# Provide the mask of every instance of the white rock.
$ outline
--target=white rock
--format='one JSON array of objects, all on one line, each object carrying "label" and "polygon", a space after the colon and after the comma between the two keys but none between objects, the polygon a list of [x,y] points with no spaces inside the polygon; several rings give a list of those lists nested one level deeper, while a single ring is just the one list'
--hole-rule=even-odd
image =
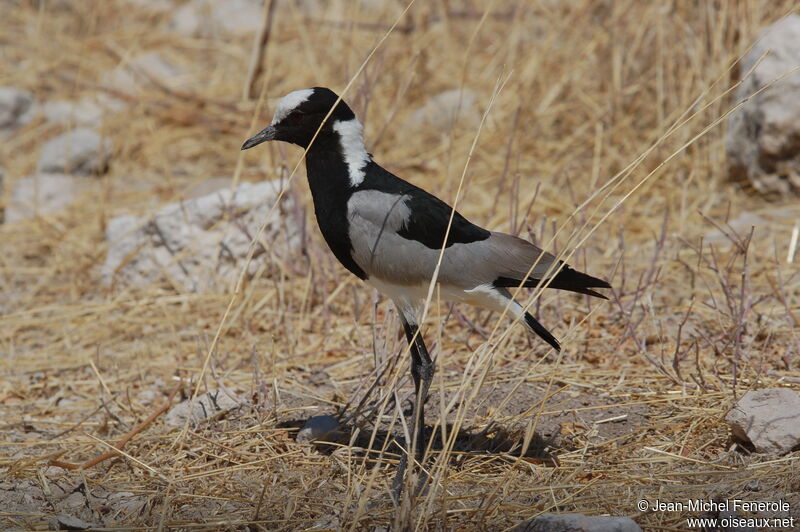
[{"label": "white rock", "polygon": [[338,421],[335,417],[328,415],[318,415],[310,418],[298,433],[296,439],[297,443],[308,443],[325,437],[333,432],[338,430],[340,426]]},{"label": "white rock", "polygon": [[79,191],[83,188],[73,176],[58,174],[38,174],[19,179],[15,182],[7,205],[5,215],[6,222],[14,222],[34,217],[38,215],[50,215],[66,207],[74,201]]},{"label": "white rock", "polygon": [[140,391],[137,395],[137,399],[144,404],[151,404],[162,395],[155,390],[149,389]]},{"label": "white rock", "polygon": [[800,445],[800,394],[787,388],[776,389],[752,390],[746,393],[728,414],[726,419],[731,426],[734,437],[742,441],[752,443],[758,453],[785,454]]},{"label": "white rock", "polygon": [[183,426],[189,419],[189,422],[195,424],[212,417],[221,412],[234,409],[244,404],[243,400],[231,392],[227,392],[222,390],[215,390],[199,396],[193,400],[189,399],[174,406],[165,416],[165,423],[170,426]]},{"label": "white rock", "polygon": [[54,523],[56,526],[55,530],[86,530],[97,527],[97,525],[90,523],[71,515],[65,514],[59,514],[54,519]]},{"label": "white rock", "polygon": [[341,0],[337,1],[327,0],[277,0],[276,9],[278,13],[285,12],[291,13],[291,10],[296,9],[312,17],[316,20],[345,20],[357,12],[364,20],[375,16],[380,17],[384,20],[393,20],[399,15],[403,8],[401,4],[384,0]]},{"label": "white rock", "polygon": [[704,238],[705,242],[716,244],[729,243],[733,243],[727,235],[744,240],[749,236],[751,229],[753,230],[753,239],[758,239],[763,238],[769,226],[769,222],[756,214],[747,211],[743,211],[735,218],[726,223],[719,224],[724,231],[714,228],[705,233]]},{"label": "white rock", "polygon": [[77,128],[60,135],[46,142],[39,155],[38,168],[39,172],[56,173],[63,173],[87,175],[96,174],[105,171],[110,153],[110,140],[102,138],[96,131],[88,128]]},{"label": "white rock", "polygon": [[95,126],[102,122],[103,114],[103,109],[96,103],[89,99],[84,99],[77,102],[61,101],[53,101],[47,102],[42,105],[42,113],[48,122]]},{"label": "white rock", "polygon": [[6,133],[26,123],[32,119],[34,110],[34,95],[29,91],[12,87],[0,86],[0,133]]},{"label": "white rock", "polygon": [[[800,145],[797,141],[800,135],[800,72],[795,72],[757,95],[729,116],[726,147],[730,168],[731,180],[748,182],[761,193],[786,195],[800,193]],[[742,100],[800,65],[800,15],[792,14],[780,20],[763,30],[756,43],[742,61],[740,72],[745,76],[765,53],[770,51],[737,89],[736,98]]]},{"label": "white rock", "polygon": [[641,532],[641,529],[637,523],[628,517],[600,516],[588,516],[581,514],[560,514],[546,513],[528,521],[519,524],[513,528],[513,532]]},{"label": "white rock", "polygon": [[[186,88],[192,79],[185,71],[162,57],[162,55],[154,51],[148,51],[135,56],[129,61],[124,62],[103,75],[102,80],[105,85],[111,88],[127,94],[134,94],[146,87],[153,85],[151,79],[173,89]],[[111,105],[118,107],[112,100]]]},{"label": "white rock", "polygon": [[473,122],[480,119],[480,113],[477,107],[477,95],[469,89],[454,89],[442,92],[432,97],[421,107],[411,112],[409,122],[416,127],[435,125],[439,128],[449,127],[455,120],[467,122]]},{"label": "white rock", "polygon": [[125,0],[130,4],[141,9],[147,10],[152,12],[159,13],[172,10],[174,9],[174,3],[169,0]]},{"label": "white rock", "polygon": [[232,36],[255,33],[259,29],[262,19],[262,2],[258,0],[228,0],[224,2],[213,0],[192,0],[175,10],[169,27],[177,32],[191,36],[209,38],[219,37],[227,35]]},{"label": "white rock", "polygon": [[129,514],[140,511],[143,506],[147,503],[147,497],[142,495],[137,495],[131,492],[115,492],[108,495],[108,502],[110,506],[116,510]]},{"label": "white rock", "polygon": [[[211,290],[224,285],[237,278],[249,248],[250,241],[269,212],[281,187],[278,180],[253,184],[241,183],[235,194],[229,188],[221,189],[209,195],[166,206],[150,219],[122,216],[114,219],[108,224],[106,234],[109,250],[101,273],[104,284],[118,283],[128,285],[143,286],[166,278],[188,290],[197,291]],[[293,209],[291,200],[285,196],[269,218],[255,255],[248,268],[248,275],[254,275],[263,262],[257,257],[266,251],[284,259],[291,258],[301,243],[300,228],[289,214]]]},{"label": "white rock", "polygon": [[[341,530],[342,528],[339,518],[336,516],[329,516],[318,519],[314,522],[311,525],[307,530],[311,531],[315,530],[326,531],[332,531]],[[373,527],[369,532],[375,532]]]}]

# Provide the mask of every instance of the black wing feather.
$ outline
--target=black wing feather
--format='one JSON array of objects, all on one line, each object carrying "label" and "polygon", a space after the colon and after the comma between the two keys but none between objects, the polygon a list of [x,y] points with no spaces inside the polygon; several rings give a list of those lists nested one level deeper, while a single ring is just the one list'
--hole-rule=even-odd
[{"label": "black wing feather", "polygon": [[366,177],[359,187],[360,190],[374,189],[393,194],[401,194],[407,197],[405,204],[410,209],[411,213],[405,225],[398,233],[401,237],[418,242],[431,249],[441,249],[447,232],[446,248],[456,243],[469,243],[487,239],[492,233],[472,223],[456,211],[453,215],[453,220],[448,234],[447,229],[452,211],[452,207],[426,191],[397,177],[371,161],[366,172]]},{"label": "black wing feather", "polygon": [[528,327],[550,345],[557,351],[561,351],[561,346],[557,339],[528,312],[525,312],[525,321]]},{"label": "black wing feather", "polygon": [[[590,288],[611,288],[610,284],[602,279],[596,278],[565,265],[559,272],[547,285],[548,288],[554,288],[592,296],[604,299],[609,299],[605,296]],[[527,288],[535,288],[544,282],[541,279],[527,278],[524,282],[519,279],[514,279],[506,277],[500,277],[494,281],[494,285],[498,287],[514,288],[521,285]]]}]

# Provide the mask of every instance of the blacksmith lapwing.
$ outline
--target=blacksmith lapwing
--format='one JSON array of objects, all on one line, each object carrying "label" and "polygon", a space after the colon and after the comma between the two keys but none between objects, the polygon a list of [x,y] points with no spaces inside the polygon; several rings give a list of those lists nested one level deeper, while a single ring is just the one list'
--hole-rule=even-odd
[{"label": "blacksmith lapwing", "polygon": [[[421,459],[426,447],[424,432],[424,404],[434,372],[434,365],[418,330],[430,283],[443,246],[444,252],[437,280],[441,296],[451,302],[464,302],[495,311],[507,310],[513,317],[523,320],[528,327],[556,350],[560,349],[559,341],[513,298],[508,288],[545,286],[603,298],[594,288],[611,288],[607,282],[570,268],[551,254],[522,239],[476,226],[435,196],[399,178],[377,164],[365,148],[362,125],[347,104],[328,88],[315,87],[291,92],[279,101],[271,124],[243,144],[243,150],[271,140],[288,142],[306,149],[305,162],[316,215],[321,232],[332,252],[345,268],[393,300],[401,318],[412,356],[411,371],[416,391],[412,419],[412,445]],[[399,492],[407,458],[405,454],[395,477],[395,489]]]}]

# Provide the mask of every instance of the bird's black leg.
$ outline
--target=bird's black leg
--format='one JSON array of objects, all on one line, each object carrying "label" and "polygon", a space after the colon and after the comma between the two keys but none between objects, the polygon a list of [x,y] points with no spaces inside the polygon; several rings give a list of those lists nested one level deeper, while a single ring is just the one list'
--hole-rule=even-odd
[{"label": "bird's black leg", "polygon": [[399,503],[400,495],[402,490],[405,473],[408,461],[408,454],[413,448],[418,461],[422,462],[427,444],[425,435],[424,412],[424,404],[434,375],[434,364],[430,357],[417,325],[409,322],[406,318],[402,316],[405,333],[410,346],[410,351],[412,359],[411,366],[411,372],[415,387],[415,397],[413,402],[411,440],[408,452],[403,453],[393,483],[393,493],[395,500]]}]

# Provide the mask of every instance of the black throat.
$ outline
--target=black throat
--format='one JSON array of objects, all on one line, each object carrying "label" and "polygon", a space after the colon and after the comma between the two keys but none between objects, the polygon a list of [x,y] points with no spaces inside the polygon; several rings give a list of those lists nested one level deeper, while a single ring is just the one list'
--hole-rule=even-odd
[{"label": "black throat", "polygon": [[352,246],[348,232],[349,224],[347,217],[347,204],[353,192],[348,169],[337,137],[324,137],[320,135],[311,146],[305,157],[309,184],[313,200],[318,225],[329,247],[338,260],[352,273],[364,281],[368,276],[352,258]]}]

